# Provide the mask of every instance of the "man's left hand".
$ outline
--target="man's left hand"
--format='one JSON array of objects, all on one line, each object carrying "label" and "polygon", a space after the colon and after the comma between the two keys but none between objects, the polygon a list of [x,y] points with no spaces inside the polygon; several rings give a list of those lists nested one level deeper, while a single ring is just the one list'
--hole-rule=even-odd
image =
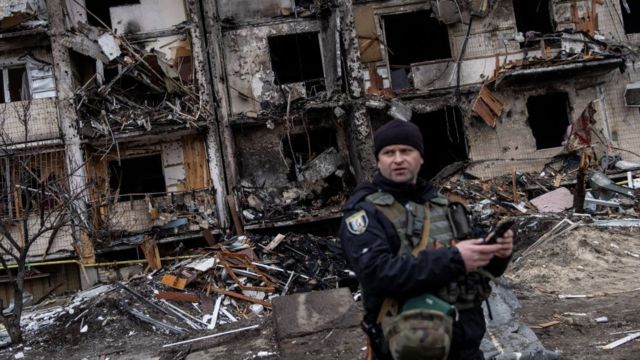
[{"label": "man's left hand", "polygon": [[513,247],[513,236],[514,234],[512,230],[508,230],[503,236],[496,239],[496,244],[501,245],[500,249],[495,252],[494,255],[501,258],[507,258],[512,255]]}]

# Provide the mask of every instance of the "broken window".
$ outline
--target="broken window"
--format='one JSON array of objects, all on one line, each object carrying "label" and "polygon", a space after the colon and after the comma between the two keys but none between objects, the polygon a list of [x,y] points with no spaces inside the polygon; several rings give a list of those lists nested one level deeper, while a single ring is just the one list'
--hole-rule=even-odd
[{"label": "broken window", "polygon": [[289,167],[288,179],[291,181],[299,181],[303,166],[309,161],[331,147],[337,149],[337,140],[335,130],[328,128],[320,128],[303,133],[291,134],[283,138],[282,143],[284,156],[287,160]]},{"label": "broken window", "polygon": [[141,199],[148,194],[157,194],[166,192],[166,188],[163,170],[162,160],[160,154],[111,161],[109,163],[109,182],[112,193],[118,192],[120,196],[120,200]]},{"label": "broken window", "polygon": [[569,99],[567,93],[552,93],[548,94],[529,97],[527,101],[528,123],[536,140],[536,149],[544,149],[562,146],[562,142],[569,122]]},{"label": "broken window", "polygon": [[16,101],[28,100],[30,98],[29,83],[25,66],[16,66],[18,67],[0,68],[0,78],[2,81],[2,96],[0,96],[0,102],[5,103]]},{"label": "broken window", "polygon": [[516,21],[517,31],[525,34],[531,31],[537,32],[542,34],[546,34],[554,32],[554,28],[551,16],[551,5],[549,0],[513,0],[513,4]]},{"label": "broken window", "polygon": [[103,27],[102,22],[109,28],[112,29],[112,24],[109,9],[113,7],[136,4],[140,4],[140,0],[86,0],[86,6],[88,13],[87,15],[88,23],[93,26],[99,27]]},{"label": "broken window", "polygon": [[640,2],[636,0],[620,0],[625,33],[629,34],[634,33],[640,33]]},{"label": "broken window", "polygon": [[441,170],[447,166],[455,162],[468,160],[467,144],[464,131],[463,117],[459,108],[449,106],[437,111],[426,113],[413,113],[412,121],[420,128],[423,135],[424,143],[424,150],[425,154],[435,154],[426,159],[420,171],[420,176],[426,179],[431,179]]},{"label": "broken window", "polygon": [[276,84],[284,84],[324,79],[322,56],[320,47],[319,36],[317,32],[308,32],[287,35],[273,36],[268,38],[270,53]]},{"label": "broken window", "polygon": [[409,80],[410,64],[436,60],[450,59],[452,56],[447,26],[434,17],[432,12],[427,10],[383,16],[384,31],[388,54],[389,66],[391,71],[392,85],[394,89],[402,89],[411,87]]}]

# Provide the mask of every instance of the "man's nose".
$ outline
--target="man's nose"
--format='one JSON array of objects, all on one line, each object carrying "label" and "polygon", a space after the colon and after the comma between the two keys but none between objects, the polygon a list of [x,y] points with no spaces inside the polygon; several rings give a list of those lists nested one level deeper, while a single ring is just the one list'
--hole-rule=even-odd
[{"label": "man's nose", "polygon": [[398,163],[402,162],[404,159],[401,153],[399,152],[394,153],[393,162]]}]

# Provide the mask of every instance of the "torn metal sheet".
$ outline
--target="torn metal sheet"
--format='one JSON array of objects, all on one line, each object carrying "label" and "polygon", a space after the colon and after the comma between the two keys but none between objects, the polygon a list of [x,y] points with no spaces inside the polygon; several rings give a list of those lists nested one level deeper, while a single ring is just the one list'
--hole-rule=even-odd
[{"label": "torn metal sheet", "polygon": [[317,181],[327,177],[336,172],[342,163],[341,155],[339,153],[335,148],[331,147],[319,155],[306,165],[302,173],[303,179],[309,181]]},{"label": "torn metal sheet", "polygon": [[28,55],[27,55],[20,58],[26,61],[27,76],[28,76],[30,95],[32,99],[37,99],[55,97],[56,95],[56,91],[55,80],[53,72],[53,66],[44,62],[38,60]]}]

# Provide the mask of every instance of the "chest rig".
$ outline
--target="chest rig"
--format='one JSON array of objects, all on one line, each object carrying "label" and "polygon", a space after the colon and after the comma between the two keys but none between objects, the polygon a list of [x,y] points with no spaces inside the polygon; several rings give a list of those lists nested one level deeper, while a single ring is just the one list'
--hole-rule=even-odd
[{"label": "chest rig", "polygon": [[[400,240],[400,245],[397,255],[417,255],[415,250],[426,250],[453,246],[452,242],[456,237],[456,230],[452,225],[453,221],[451,211],[454,204],[450,204],[446,197],[439,195],[424,204],[409,202],[404,206],[395,199],[391,194],[383,192],[376,192],[364,198],[375,205],[393,225]],[[438,297],[455,306],[458,311],[478,306],[489,297],[491,290],[488,280],[489,274],[485,271],[480,271],[459,276],[457,279],[435,293]],[[424,234],[428,234],[428,239],[423,239]],[[428,227],[427,232],[424,227]]]}]

